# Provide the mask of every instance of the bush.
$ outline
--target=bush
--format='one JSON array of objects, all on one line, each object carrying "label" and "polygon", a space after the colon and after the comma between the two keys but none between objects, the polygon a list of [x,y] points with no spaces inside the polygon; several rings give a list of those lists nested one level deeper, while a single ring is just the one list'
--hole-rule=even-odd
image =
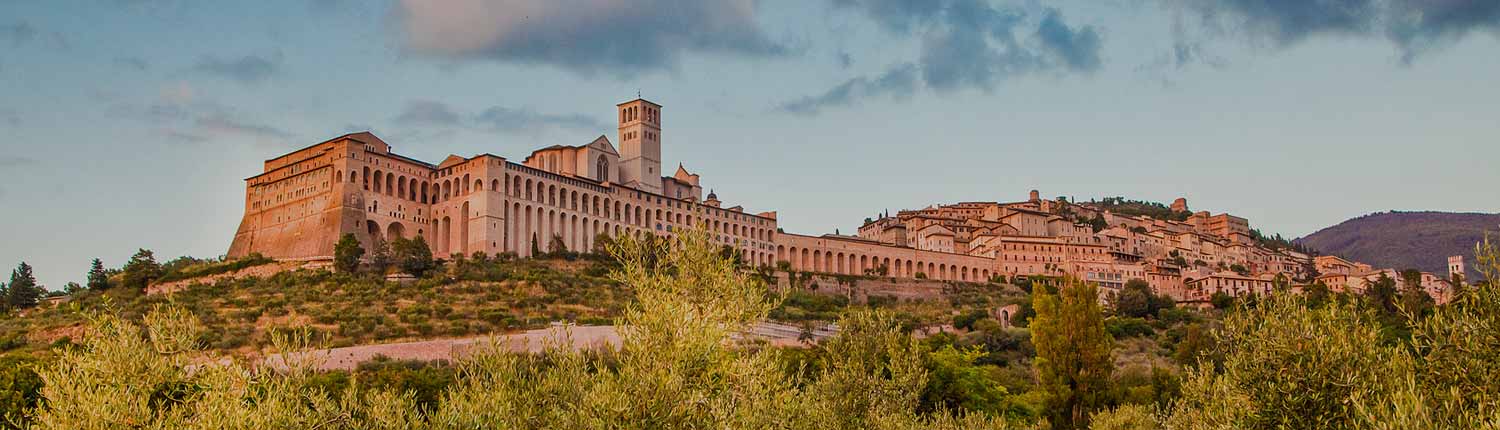
[{"label": "bush", "polygon": [[1141,337],[1154,335],[1154,331],[1151,325],[1141,318],[1131,318],[1111,317],[1105,321],[1106,329],[1114,339],[1123,339],[1133,337]]}]

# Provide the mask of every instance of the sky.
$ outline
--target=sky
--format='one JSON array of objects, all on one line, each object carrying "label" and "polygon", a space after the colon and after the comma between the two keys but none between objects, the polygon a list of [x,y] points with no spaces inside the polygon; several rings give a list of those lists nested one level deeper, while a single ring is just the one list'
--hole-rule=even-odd
[{"label": "sky", "polygon": [[1500,212],[1500,6],[1493,0],[615,0],[285,1],[17,0],[0,4],[0,266],[28,262],[50,290],[83,279],[92,257],[116,268],[139,248],[152,249],[161,261],[182,255],[214,258],[226,252],[244,209],[244,179],[259,173],[263,160],[349,132],[371,130],[404,155],[436,163],[449,154],[491,153],[519,161],[532,150],[556,144],[581,145],[602,134],[615,141],[613,105],[640,96],[663,105],[663,165],[683,163],[729,204],[778,213],[781,228],[798,233],[854,232],[866,216],[938,203],[1023,200],[1029,190],[1080,200],[1116,196],[1165,202],[1185,196],[1193,209],[1244,216],[1263,232],[1299,237],[1365,213],[1392,210]]}]

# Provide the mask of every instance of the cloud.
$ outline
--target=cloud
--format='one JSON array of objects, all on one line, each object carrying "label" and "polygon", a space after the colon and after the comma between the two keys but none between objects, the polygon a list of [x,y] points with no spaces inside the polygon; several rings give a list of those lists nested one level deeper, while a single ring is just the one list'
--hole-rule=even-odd
[{"label": "cloud", "polygon": [[261,82],[279,73],[281,66],[280,54],[268,59],[257,55],[249,55],[235,59],[223,59],[211,56],[204,57],[195,64],[192,69],[205,75],[229,79],[249,84]]},{"label": "cloud", "polygon": [[911,96],[918,84],[918,70],[915,64],[908,63],[890,69],[876,78],[856,77],[846,81],[821,94],[805,97],[782,104],[776,109],[784,112],[802,114],[815,114],[827,108],[849,105],[857,100],[882,96],[891,96],[895,98],[905,98]]},{"label": "cloud", "polygon": [[557,128],[587,130],[599,130],[608,127],[591,116],[579,114],[554,114],[542,113],[526,108],[515,108],[500,106],[493,106],[472,115],[460,112],[445,103],[433,100],[414,100],[407,103],[402,110],[392,121],[398,124],[417,126],[431,126],[437,128],[469,128],[487,131],[509,133],[548,128]]},{"label": "cloud", "polygon": [[401,45],[407,52],[421,56],[452,60],[482,60],[555,66],[587,76],[603,74],[624,78],[647,72],[673,70],[685,53],[734,55],[763,58],[786,54],[787,48],[769,39],[756,21],[756,0],[679,1],[675,0],[514,0],[510,1],[460,0],[440,2],[401,0],[392,17],[401,30]]},{"label": "cloud", "polygon": [[550,114],[540,113],[527,109],[514,109],[496,106],[486,109],[475,118],[480,125],[495,131],[508,132],[517,132],[540,128],[558,128],[580,130],[597,130],[606,129],[606,125],[591,117],[580,114]]},{"label": "cloud", "polygon": [[1400,52],[1402,61],[1408,63],[1424,53],[1447,46],[1477,31],[1487,31],[1500,35],[1500,3],[1493,0],[1167,0],[1167,4],[1182,8],[1202,26],[1219,33],[1240,36],[1280,50],[1319,36],[1339,36],[1365,38],[1384,38],[1393,43]]},{"label": "cloud", "polygon": [[401,113],[392,120],[398,124],[415,125],[441,125],[446,126],[459,125],[463,120],[462,116],[455,112],[447,105],[441,102],[430,100],[415,100],[407,102]]},{"label": "cloud", "polygon": [[13,168],[24,167],[36,164],[38,160],[23,156],[5,155],[7,156],[0,156],[0,167],[7,168]]},{"label": "cloud", "polygon": [[921,38],[915,60],[901,63],[876,75],[851,78],[822,93],[797,99],[778,106],[778,110],[793,113],[816,113],[825,108],[852,104],[863,98],[890,95],[906,97],[922,86],[940,92],[976,89],[988,92],[1005,80],[1030,74],[1091,74],[1101,69],[1103,37],[1093,26],[1070,26],[1057,9],[1044,8],[1035,16],[1020,8],[995,5],[986,0],[832,0],[836,9],[856,11],[868,17],[880,27],[894,34]]},{"label": "cloud", "polygon": [[18,21],[8,24],[0,25],[0,40],[7,41],[11,43],[13,47],[18,47],[35,39],[38,33],[36,29],[27,22],[23,21]]},{"label": "cloud", "polygon": [[117,57],[113,59],[112,64],[119,67],[138,70],[139,71],[143,71],[149,68],[149,63],[144,59],[137,57]]},{"label": "cloud", "polygon": [[13,127],[18,127],[21,123],[21,118],[19,114],[16,110],[8,108],[0,108],[0,124],[4,124]]},{"label": "cloud", "polygon": [[221,114],[216,114],[211,116],[201,117],[195,120],[195,130],[203,134],[216,137],[244,137],[267,140],[284,140],[295,136],[291,133],[269,125],[248,122]]},{"label": "cloud", "polygon": [[1062,21],[1060,13],[1055,9],[1048,9],[1038,27],[1036,34],[1045,52],[1055,57],[1066,69],[1077,72],[1094,72],[1100,69],[1102,62],[1100,58],[1101,38],[1096,30],[1090,26],[1081,27],[1077,29],[1072,28]]},{"label": "cloud", "polygon": [[0,41],[8,41],[12,47],[19,47],[35,41],[41,41],[56,49],[65,50],[71,49],[71,45],[66,38],[60,32],[45,32],[38,29],[26,21],[15,21],[8,24],[0,24]]}]

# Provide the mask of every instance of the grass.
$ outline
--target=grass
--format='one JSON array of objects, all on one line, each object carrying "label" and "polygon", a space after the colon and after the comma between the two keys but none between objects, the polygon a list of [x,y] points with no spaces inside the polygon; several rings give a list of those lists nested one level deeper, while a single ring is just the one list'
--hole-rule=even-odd
[{"label": "grass", "polygon": [[565,320],[586,324],[609,324],[633,297],[632,291],[604,277],[609,263],[593,258],[539,260],[492,259],[468,260],[447,266],[447,270],[413,282],[394,282],[317,270],[296,270],[265,277],[227,278],[208,283],[196,283],[172,294],[148,295],[122,288],[81,293],[60,307],[33,310],[24,316],[0,317],[0,353],[45,353],[53,343],[67,343],[80,335],[88,311],[114,311],[129,320],[138,321],[156,304],[172,303],[193,313],[207,327],[198,340],[209,349],[240,356],[254,356],[269,343],[271,332],[291,326],[310,326],[321,340],[333,347],[445,337],[464,337],[542,327],[553,321]]}]

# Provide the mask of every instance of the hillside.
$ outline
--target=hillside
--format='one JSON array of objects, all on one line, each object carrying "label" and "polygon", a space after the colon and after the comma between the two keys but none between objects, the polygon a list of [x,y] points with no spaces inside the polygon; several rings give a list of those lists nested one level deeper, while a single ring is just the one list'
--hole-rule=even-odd
[{"label": "hillside", "polygon": [[1500,214],[1428,212],[1398,212],[1394,211],[1361,216],[1321,230],[1295,241],[1327,255],[1335,255],[1371,264],[1383,268],[1414,268],[1438,274],[1447,273],[1447,258],[1452,255],[1464,255],[1469,268],[1466,277],[1475,277],[1473,252],[1475,243],[1483,239],[1485,231],[1500,232]]}]

